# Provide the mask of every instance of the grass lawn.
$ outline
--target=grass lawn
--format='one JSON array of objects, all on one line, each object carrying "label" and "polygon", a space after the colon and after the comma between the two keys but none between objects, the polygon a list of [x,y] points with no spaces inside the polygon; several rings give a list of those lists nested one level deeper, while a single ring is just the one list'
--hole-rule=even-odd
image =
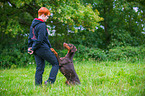
[{"label": "grass lawn", "polygon": [[[145,62],[128,63],[124,61],[120,62],[121,61],[113,62],[108,61],[106,62],[98,62],[92,60],[88,61],[74,62],[75,68],[75,69],[80,79],[81,83],[80,85],[74,86],[69,86],[65,85],[65,78],[59,71],[55,84],[54,84],[50,86],[46,86],[43,84],[42,87],[33,85],[35,84],[34,80],[35,74],[35,65],[32,65],[26,68],[6,69],[0,69],[0,96],[145,96]],[[45,71],[43,75],[43,83],[48,78],[51,66],[48,65],[45,67]]]}]

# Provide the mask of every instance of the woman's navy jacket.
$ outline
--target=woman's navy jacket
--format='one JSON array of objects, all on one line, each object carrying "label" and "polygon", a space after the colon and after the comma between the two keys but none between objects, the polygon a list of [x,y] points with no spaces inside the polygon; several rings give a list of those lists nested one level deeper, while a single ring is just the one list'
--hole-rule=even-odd
[{"label": "woman's navy jacket", "polygon": [[45,22],[43,22],[43,20],[35,18],[32,22],[30,29],[30,33],[28,39],[28,48],[31,47],[32,47],[33,52],[34,51],[39,48],[42,47],[51,48],[51,45],[48,39],[48,33],[47,28]]}]

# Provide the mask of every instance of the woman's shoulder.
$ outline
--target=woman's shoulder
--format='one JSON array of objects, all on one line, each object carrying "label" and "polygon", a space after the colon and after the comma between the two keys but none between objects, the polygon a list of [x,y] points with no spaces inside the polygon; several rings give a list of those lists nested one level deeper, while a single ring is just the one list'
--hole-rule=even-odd
[{"label": "woman's shoulder", "polygon": [[45,28],[46,26],[47,25],[43,22],[44,23],[40,23],[36,26],[39,28]]},{"label": "woman's shoulder", "polygon": [[40,26],[46,26],[45,22],[43,22],[41,23],[37,24]]}]

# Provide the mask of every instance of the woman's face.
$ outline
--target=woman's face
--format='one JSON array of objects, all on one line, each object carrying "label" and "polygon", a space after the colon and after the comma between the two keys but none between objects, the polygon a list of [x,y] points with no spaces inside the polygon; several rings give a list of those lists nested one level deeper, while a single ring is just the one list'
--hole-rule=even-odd
[{"label": "woman's face", "polygon": [[50,16],[46,15],[42,14],[42,19],[45,23],[49,17]]}]

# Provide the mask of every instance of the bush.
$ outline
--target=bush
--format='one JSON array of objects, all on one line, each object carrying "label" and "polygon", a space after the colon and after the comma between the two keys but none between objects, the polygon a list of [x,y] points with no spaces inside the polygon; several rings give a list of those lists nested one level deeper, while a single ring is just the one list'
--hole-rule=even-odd
[{"label": "bush", "polygon": [[[77,51],[75,55],[74,56],[74,61],[82,60],[86,60],[93,59],[98,61],[113,60],[111,61],[120,60],[125,60],[133,62],[140,60],[145,59],[145,45],[143,45],[139,47],[133,47],[129,46],[123,47],[117,47],[110,49],[107,51],[101,50],[103,49],[95,48],[91,48],[81,45],[76,45],[77,49]],[[0,67],[9,68],[14,68],[22,66],[22,67],[27,66],[30,64],[34,64],[35,60],[33,55],[30,55],[28,54],[26,49],[22,47],[23,45],[24,44],[17,46],[11,46],[8,48],[4,48],[0,50],[1,54],[0,55]],[[67,49],[62,49],[64,50],[56,50],[58,53],[60,57],[64,57],[67,53],[68,52]]]},{"label": "bush", "polygon": [[145,50],[144,46],[137,47],[133,47],[129,46],[125,47],[124,46],[122,47],[117,47],[109,50],[108,54],[108,58],[111,60],[128,60],[134,62],[137,60],[142,59],[144,59],[145,55]]},{"label": "bush", "polygon": [[66,53],[67,55],[68,50],[64,49],[62,50],[56,50],[57,54],[58,52],[59,57],[65,57]]},{"label": "bush", "polygon": [[109,51],[105,50],[107,51],[98,48],[96,49],[97,48],[92,48],[86,47],[82,45],[78,45],[78,51],[76,53],[75,57],[80,60],[87,59],[91,58],[99,61],[112,60],[112,61],[119,60],[125,60],[133,62],[140,60],[145,59],[144,56],[145,58],[145,45],[143,45],[139,47],[125,46],[127,47],[123,46],[125,47],[118,47],[107,50]]},{"label": "bush", "polygon": [[22,53],[24,52],[21,52],[21,50],[15,49],[4,49],[1,54],[0,57],[1,58],[0,62],[0,66],[5,68],[6,66],[7,68],[10,67],[8,68],[22,66],[26,66],[30,64],[33,64],[34,60],[34,56],[30,56],[27,52]]},{"label": "bush", "polygon": [[96,60],[102,60],[100,61],[104,60],[107,60],[107,56],[104,50],[91,48],[89,54],[88,52],[88,56],[95,59]]},{"label": "bush", "polygon": [[101,60],[106,60],[107,58],[107,56],[104,50],[93,48],[86,47],[82,45],[79,45],[78,47],[78,51],[76,53],[76,58],[80,59],[80,60],[85,59],[94,58],[92,59],[103,61]]},{"label": "bush", "polygon": [[[104,50],[97,48],[91,48],[81,45],[77,45],[79,46],[76,46],[78,51],[76,52],[75,56],[75,60],[84,60],[93,59],[99,61],[112,60],[110,61],[121,60],[127,60],[132,62],[136,62],[135,61],[144,59],[145,55],[145,50],[144,46],[136,47],[127,46],[125,47],[126,46],[122,47],[117,47],[110,49],[107,51],[108,50]],[[67,50],[65,49],[63,50],[57,50],[58,53],[60,57],[64,57],[67,53]]]},{"label": "bush", "polygon": [[14,38],[15,39],[9,40],[8,41],[10,42],[5,43],[7,42],[2,42],[2,44],[0,46],[0,54],[1,52],[0,57],[0,67],[7,68],[14,68],[20,66],[18,67],[22,66],[22,67],[26,66],[30,64],[34,64],[34,58],[33,54],[32,56],[27,53],[27,44],[28,46],[27,41],[28,43],[27,38],[22,39],[18,40]]}]

